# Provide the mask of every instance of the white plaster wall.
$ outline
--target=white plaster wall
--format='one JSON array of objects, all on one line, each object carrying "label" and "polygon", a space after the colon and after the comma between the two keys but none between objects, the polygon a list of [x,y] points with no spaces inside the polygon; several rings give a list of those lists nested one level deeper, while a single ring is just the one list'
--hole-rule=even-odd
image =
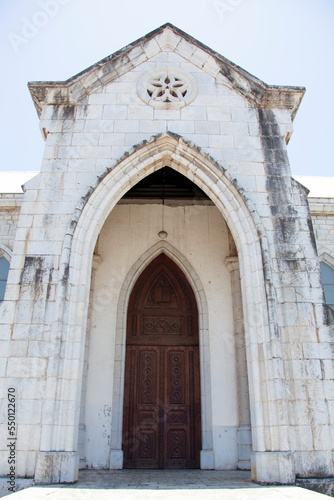
[{"label": "white plaster wall", "polygon": [[[85,411],[86,437],[86,463],[88,467],[99,468],[108,468],[110,441],[112,394],[114,367],[116,319],[118,299],[122,285],[130,269],[143,253],[159,241],[158,233],[162,228],[162,205],[134,205],[128,204],[116,206],[106,221],[99,236],[98,251],[101,256],[101,263],[95,275],[92,302],[90,341]],[[201,370],[211,370],[212,383],[213,425],[215,469],[236,468],[237,458],[236,430],[238,423],[235,354],[230,275],[224,264],[229,251],[227,229],[226,223],[215,206],[180,206],[176,207],[164,206],[164,228],[168,233],[167,241],[187,258],[196,271],[203,285],[208,302],[211,366],[201,367]]]}]

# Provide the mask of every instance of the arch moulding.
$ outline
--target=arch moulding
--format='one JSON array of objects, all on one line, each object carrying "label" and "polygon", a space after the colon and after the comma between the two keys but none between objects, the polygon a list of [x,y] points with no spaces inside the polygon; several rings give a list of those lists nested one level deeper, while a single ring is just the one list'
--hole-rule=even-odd
[{"label": "arch moulding", "polygon": [[[270,273],[269,255],[265,235],[257,212],[251,207],[227,172],[208,155],[200,151],[197,147],[174,134],[167,133],[143,142],[122,158],[117,165],[107,171],[81,201],[70,224],[65,238],[61,260],[64,278],[58,290],[52,333],[55,343],[61,341],[65,347],[62,351],[64,359],[59,361],[57,396],[58,403],[54,423],[54,429],[42,443],[43,450],[67,450],[75,454],[77,449],[80,399],[92,259],[97,238],[106,219],[121,197],[135,184],[158,169],[168,166],[178,171],[202,189],[214,203],[228,224],[238,251],[243,301],[253,440],[253,449],[257,454],[258,463],[267,464],[268,472],[272,467],[279,468],[282,452],[286,452],[288,420],[287,414],[282,415],[282,393],[273,395],[271,381],[279,377],[284,387],[283,367],[279,375],[270,361],[273,337],[269,320],[262,259],[266,259],[267,278]],[[282,424],[276,428],[280,436],[279,442],[284,443],[284,449],[277,451],[277,446],[268,435],[264,438],[266,428],[278,422]],[[268,345],[268,362],[259,359],[258,343]],[[263,393],[270,394],[273,402],[266,412],[262,407],[262,397]],[[62,407],[63,402],[67,404],[70,396],[75,410],[69,417]],[[284,457],[288,480],[282,478],[277,482],[291,482],[290,459]],[[73,359],[74,344],[80,342],[80,359]],[[47,399],[55,400],[54,390],[50,383],[50,392],[46,394]],[[66,375],[69,371],[74,375],[69,381]]]},{"label": "arch moulding", "polygon": [[12,257],[12,251],[6,246],[0,243],[0,258],[3,257],[4,257],[9,263]]},{"label": "arch moulding", "polygon": [[327,264],[334,269],[334,257],[327,252],[323,251],[319,256],[319,262],[323,262]]},{"label": "arch moulding", "polygon": [[159,241],[142,255],[129,271],[121,289],[117,309],[117,315],[115,349],[116,355],[115,360],[113,397],[111,439],[110,464],[110,469],[121,469],[123,465],[122,438],[122,429],[125,359],[127,312],[127,307],[132,289],[137,280],[147,266],[161,253],[165,253],[170,259],[174,261],[183,272],[191,285],[195,295],[199,314],[199,329],[201,392],[202,424],[202,436],[201,469],[212,469],[214,462],[212,446],[213,441],[212,434],[211,370],[204,368],[210,366],[210,354],[208,320],[208,306],[204,288],[196,272],[187,259],[174,247],[165,241]]}]

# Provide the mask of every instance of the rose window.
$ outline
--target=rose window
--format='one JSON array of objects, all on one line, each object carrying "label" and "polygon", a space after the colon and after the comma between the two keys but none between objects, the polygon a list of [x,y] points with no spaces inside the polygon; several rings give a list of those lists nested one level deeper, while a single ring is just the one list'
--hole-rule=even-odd
[{"label": "rose window", "polygon": [[186,97],[188,90],[188,83],[177,77],[173,75],[169,75],[168,73],[164,73],[159,77],[154,79],[147,83],[147,92],[151,99],[156,101],[169,102],[177,102],[184,101]]},{"label": "rose window", "polygon": [[189,74],[177,68],[160,68],[143,75],[138,82],[137,89],[139,97],[147,104],[159,109],[177,109],[185,106],[194,100],[197,95],[197,85],[195,79]]}]

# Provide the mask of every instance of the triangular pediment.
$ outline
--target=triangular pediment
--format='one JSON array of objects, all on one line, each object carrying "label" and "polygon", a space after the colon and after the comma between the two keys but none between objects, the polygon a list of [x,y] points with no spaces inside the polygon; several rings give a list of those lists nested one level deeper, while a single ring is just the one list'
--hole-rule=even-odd
[{"label": "triangular pediment", "polygon": [[305,91],[304,87],[278,86],[272,86],[268,85],[170,23],[169,22],[76,75],[65,81],[41,82],[30,82],[28,86],[39,116],[44,104],[62,104],[66,105],[75,104],[86,100],[89,95],[100,90],[121,76],[153,58],[163,51],[172,51],[213,77],[218,84],[227,84],[247,100],[252,106],[260,108],[268,108],[289,109],[293,120]]},{"label": "triangular pediment", "polygon": [[168,277],[165,272],[162,271],[155,280],[152,285],[148,291],[144,305],[144,309],[165,308],[163,307],[172,308],[176,308],[180,307],[174,288]]}]

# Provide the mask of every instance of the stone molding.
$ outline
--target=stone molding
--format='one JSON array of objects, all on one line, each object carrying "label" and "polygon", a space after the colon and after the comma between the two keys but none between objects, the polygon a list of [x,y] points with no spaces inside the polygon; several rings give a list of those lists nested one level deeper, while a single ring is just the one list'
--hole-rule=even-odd
[{"label": "stone molding", "polygon": [[327,264],[331,267],[334,268],[334,257],[330,255],[330,254],[326,252],[322,252],[319,256],[319,261]]},{"label": "stone molding", "polygon": [[[137,84],[137,92],[142,101],[151,106],[157,109],[178,109],[190,104],[197,96],[198,90],[196,80],[188,73],[178,68],[167,67],[156,69],[141,76]],[[177,79],[174,83],[180,85],[178,82],[182,82],[185,90],[185,94],[184,96],[176,89],[178,97],[173,98],[173,82],[167,86],[163,81],[167,78],[170,80]],[[152,95],[151,93],[158,82],[161,87],[161,92],[169,95],[159,97],[155,97],[156,92]],[[162,100],[166,98],[170,101]]]},{"label": "stone molding", "polygon": [[4,257],[9,263],[12,257],[12,250],[10,249],[5,245],[1,243],[0,244],[0,258],[3,257]]},{"label": "stone molding", "polygon": [[225,266],[230,273],[234,271],[239,271],[239,261],[238,257],[227,257],[225,260]]},{"label": "stone molding", "polygon": [[114,463],[118,469],[122,444],[122,432],[123,410],[125,352],[127,312],[129,297],[133,287],[138,278],[150,262],[163,252],[177,264],[186,276],[194,291],[198,307],[199,317],[199,326],[201,393],[202,448],[201,453],[201,468],[214,469],[213,450],[212,406],[211,389],[210,350],[210,341],[208,319],[208,306],[204,288],[196,272],[186,258],[174,247],[166,241],[160,241],[145,252],[129,271],[120,292],[118,306],[116,330],[116,352],[121,353],[115,362],[114,377],[111,438],[110,469]]},{"label": "stone molding", "polygon": [[101,255],[97,254],[94,254],[93,256],[92,263],[92,267],[93,271],[97,271],[102,261]]}]

